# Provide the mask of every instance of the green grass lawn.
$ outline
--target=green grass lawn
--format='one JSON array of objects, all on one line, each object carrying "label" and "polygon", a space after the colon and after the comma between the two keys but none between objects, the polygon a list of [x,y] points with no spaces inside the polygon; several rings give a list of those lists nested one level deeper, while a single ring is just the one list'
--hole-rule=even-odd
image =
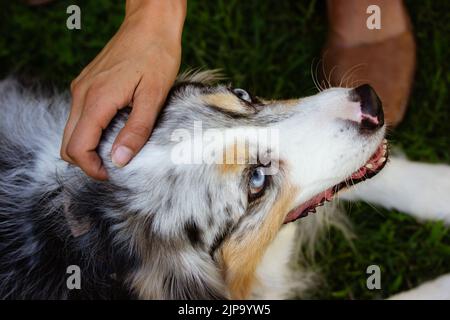
[{"label": "green grass lawn", "polygon": [[[319,59],[327,28],[324,1],[284,1],[190,0],[183,41],[183,67],[222,68],[236,86],[247,88],[256,95],[275,97],[297,97],[315,93],[310,71],[311,63]],[[450,231],[440,223],[421,224],[399,212],[376,209],[364,204],[355,204],[348,210],[358,238],[351,245],[337,230],[330,230],[320,243],[315,264],[326,280],[313,297],[333,299],[338,298],[383,298],[399,291],[414,287],[424,281],[450,271]],[[0,1],[0,73],[2,77],[12,73],[31,75],[65,89],[70,82],[89,61],[97,54],[119,26],[123,15],[123,1],[98,0],[92,1],[58,0],[49,6],[31,9],[16,1]],[[412,17],[418,44],[418,66],[414,88],[407,117],[401,126],[389,138],[403,149],[410,158],[423,161],[450,163],[450,106],[447,91],[449,84],[450,2],[433,0],[406,1]],[[70,31],[66,29],[66,6],[77,3],[82,9],[82,30]],[[366,266],[377,263],[382,268],[382,290],[369,291],[366,287]]]}]

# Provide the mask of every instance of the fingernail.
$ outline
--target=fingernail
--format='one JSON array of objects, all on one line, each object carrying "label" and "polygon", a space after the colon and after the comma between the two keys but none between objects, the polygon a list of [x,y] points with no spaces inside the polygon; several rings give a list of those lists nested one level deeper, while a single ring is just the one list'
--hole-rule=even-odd
[{"label": "fingernail", "polygon": [[113,151],[112,156],[112,162],[115,166],[120,167],[122,167],[126,165],[131,159],[133,155],[132,150],[124,146],[119,146]]}]

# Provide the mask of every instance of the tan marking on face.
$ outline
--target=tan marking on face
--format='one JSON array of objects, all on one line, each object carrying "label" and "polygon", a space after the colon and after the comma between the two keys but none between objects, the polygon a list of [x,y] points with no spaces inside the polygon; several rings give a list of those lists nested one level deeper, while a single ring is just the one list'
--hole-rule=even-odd
[{"label": "tan marking on face", "polygon": [[257,150],[252,150],[245,140],[236,143],[225,149],[222,158],[222,162],[219,166],[219,170],[221,174],[236,173],[241,171],[248,165],[255,164],[257,163],[255,155],[252,159],[251,155],[250,157],[251,151],[253,151],[254,155]]},{"label": "tan marking on face", "polygon": [[258,229],[251,231],[243,238],[232,235],[224,244],[221,250],[221,257],[224,265],[225,277],[230,294],[233,299],[244,299],[249,297],[253,285],[255,281],[255,273],[258,265],[268,246],[275,237],[283,223],[287,213],[291,209],[294,196],[298,191],[288,184],[283,187],[280,197],[265,218],[262,224]]},{"label": "tan marking on face", "polygon": [[219,171],[222,175],[235,174],[242,171],[244,169],[245,165],[223,163],[219,165]]},{"label": "tan marking on face", "polygon": [[281,100],[277,101],[278,103],[283,105],[286,106],[295,106],[299,104],[300,99],[288,99],[286,100]]},{"label": "tan marking on face", "polygon": [[204,103],[212,105],[223,110],[238,113],[247,114],[251,112],[242,102],[238,97],[231,93],[221,93],[209,94],[203,96],[202,99]]},{"label": "tan marking on face", "polygon": [[298,105],[300,101],[300,99],[288,99],[284,100],[263,100],[261,101],[265,104],[274,104],[282,106],[290,107]]}]

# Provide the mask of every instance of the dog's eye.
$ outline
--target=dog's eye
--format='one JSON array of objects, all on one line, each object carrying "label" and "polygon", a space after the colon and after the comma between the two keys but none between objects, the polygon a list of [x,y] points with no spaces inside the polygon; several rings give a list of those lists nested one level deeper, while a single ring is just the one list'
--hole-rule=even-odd
[{"label": "dog's eye", "polygon": [[252,99],[250,95],[247,91],[244,90],[239,88],[235,88],[234,90],[233,88],[233,93],[241,99],[248,102],[252,102]]},{"label": "dog's eye", "polygon": [[250,193],[253,196],[260,194],[263,190],[266,184],[266,176],[264,171],[264,167],[256,167],[251,174],[250,179],[249,185]]}]

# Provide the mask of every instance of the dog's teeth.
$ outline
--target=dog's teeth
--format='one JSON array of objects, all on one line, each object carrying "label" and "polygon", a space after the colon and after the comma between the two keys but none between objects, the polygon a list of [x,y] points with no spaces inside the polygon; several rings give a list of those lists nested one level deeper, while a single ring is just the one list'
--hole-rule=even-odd
[{"label": "dog's teeth", "polygon": [[387,149],[387,145],[385,144],[384,143],[382,147],[384,151],[385,150]]},{"label": "dog's teeth", "polygon": [[383,143],[386,144],[388,142],[387,139],[383,139]]},{"label": "dog's teeth", "polygon": [[370,164],[366,164],[365,167],[369,169],[373,169],[373,165],[369,163]]},{"label": "dog's teeth", "polygon": [[382,153],[382,156],[385,156],[387,151],[386,150],[385,148]]},{"label": "dog's teeth", "polygon": [[382,163],[386,161],[386,159],[387,158],[383,157],[379,159],[378,163]]}]

